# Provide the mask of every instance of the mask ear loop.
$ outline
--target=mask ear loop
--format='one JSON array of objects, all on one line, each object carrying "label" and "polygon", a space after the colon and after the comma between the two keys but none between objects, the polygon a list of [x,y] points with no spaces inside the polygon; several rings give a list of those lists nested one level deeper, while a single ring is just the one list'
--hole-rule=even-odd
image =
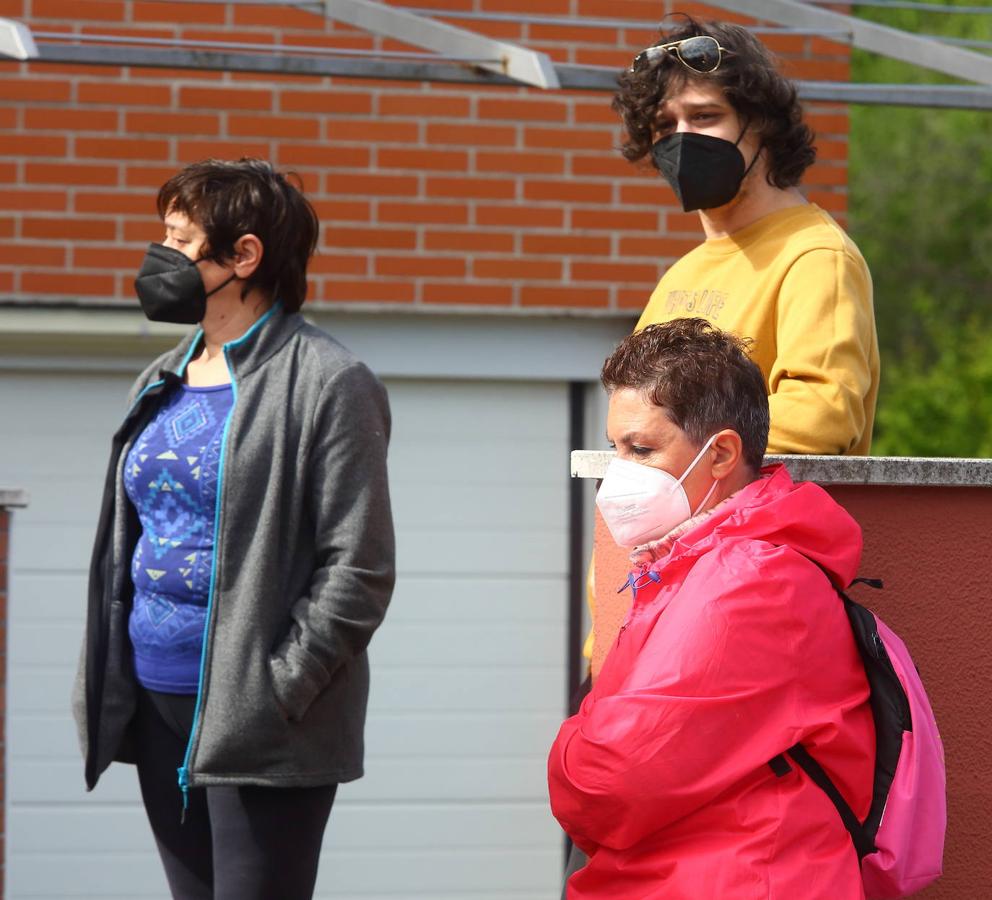
[{"label": "mask ear loop", "polygon": [[[717,435],[713,434],[707,441],[676,483],[676,486],[681,486],[684,480],[698,463],[706,452],[712,445]],[[692,512],[692,516],[696,516],[702,510],[713,494],[719,482],[718,479],[714,479],[713,484],[696,509]]]},{"label": "mask ear loop", "polygon": [[714,479],[713,484],[707,493],[692,514],[693,517],[700,513],[706,505],[715,491],[719,483],[718,479]]},{"label": "mask ear loop", "polygon": [[230,277],[209,292],[205,293],[205,297],[208,298],[221,290],[237,278],[236,274],[232,274]]},{"label": "mask ear loop", "polygon": [[[764,146],[760,145],[757,150],[751,161],[747,166],[741,178],[742,183],[756,163]],[[750,121],[746,121],[738,139],[734,142],[734,146],[739,149],[739,145],[750,125]]]},{"label": "mask ear loop", "polygon": [[[210,291],[205,293],[205,298],[208,298],[224,288],[239,276],[234,273],[232,273],[230,277]],[[213,261],[214,257],[210,255],[200,257],[193,261],[194,266],[198,266],[199,262],[204,261]]]}]

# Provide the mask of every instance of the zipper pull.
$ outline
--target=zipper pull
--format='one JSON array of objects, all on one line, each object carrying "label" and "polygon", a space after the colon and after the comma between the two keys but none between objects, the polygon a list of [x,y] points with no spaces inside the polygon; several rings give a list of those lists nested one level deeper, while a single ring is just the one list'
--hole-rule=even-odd
[{"label": "zipper pull", "polygon": [[621,593],[630,587],[635,600],[639,589],[645,587],[645,580],[656,584],[661,582],[661,574],[657,571],[651,570],[649,563],[639,565],[638,569],[629,573],[625,582],[618,588],[617,593]]},{"label": "zipper pull", "polygon": [[182,795],[183,800],[181,813],[180,824],[184,824],[188,808],[189,796],[189,791],[188,770],[185,766],[177,768],[178,782]]}]

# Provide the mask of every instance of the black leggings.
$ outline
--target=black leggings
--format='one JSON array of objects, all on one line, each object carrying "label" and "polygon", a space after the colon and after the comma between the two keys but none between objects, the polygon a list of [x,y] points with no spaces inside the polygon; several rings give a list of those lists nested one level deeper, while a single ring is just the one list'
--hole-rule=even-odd
[{"label": "black leggings", "polygon": [[143,801],[174,900],[311,900],[323,834],[336,792],[336,785],[301,788],[246,786],[214,786],[190,789],[188,808],[182,823],[182,796],[177,781],[177,769],[183,760],[194,713],[195,697],[140,691],[137,721],[137,768]]}]

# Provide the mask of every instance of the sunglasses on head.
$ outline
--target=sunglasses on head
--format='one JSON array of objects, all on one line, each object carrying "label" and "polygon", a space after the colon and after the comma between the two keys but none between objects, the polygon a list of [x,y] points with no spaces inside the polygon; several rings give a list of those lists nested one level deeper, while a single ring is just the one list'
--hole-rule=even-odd
[{"label": "sunglasses on head", "polygon": [[700,35],[668,43],[650,47],[637,54],[630,67],[631,72],[641,72],[657,59],[668,53],[673,53],[685,67],[699,74],[709,74],[718,70],[723,58],[723,54],[732,52],[720,46],[716,39],[707,35]]}]

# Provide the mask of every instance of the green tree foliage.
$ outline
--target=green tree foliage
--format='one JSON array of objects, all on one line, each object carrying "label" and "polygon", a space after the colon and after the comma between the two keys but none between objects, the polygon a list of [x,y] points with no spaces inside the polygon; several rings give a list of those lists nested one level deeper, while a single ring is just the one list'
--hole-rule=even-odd
[{"label": "green tree foliage", "polygon": [[926,312],[922,302],[916,310],[926,328],[930,345],[926,353],[916,348],[899,357],[891,357],[883,374],[885,389],[877,414],[873,452],[878,455],[911,456],[947,456],[981,458],[992,456],[992,331],[964,323],[947,323],[939,309]]},{"label": "green tree foliage", "polygon": [[[862,106],[851,108],[850,177],[850,227],[872,270],[882,358],[882,385],[873,452],[897,455],[992,456],[992,405],[975,394],[990,394],[992,333],[992,112],[925,108]],[[857,7],[857,15],[917,33],[992,42],[992,14],[941,14],[923,11]],[[930,71],[857,50],[852,56],[852,81],[889,83],[946,83],[950,80]],[[932,0],[950,5],[976,7],[975,0]]]}]

